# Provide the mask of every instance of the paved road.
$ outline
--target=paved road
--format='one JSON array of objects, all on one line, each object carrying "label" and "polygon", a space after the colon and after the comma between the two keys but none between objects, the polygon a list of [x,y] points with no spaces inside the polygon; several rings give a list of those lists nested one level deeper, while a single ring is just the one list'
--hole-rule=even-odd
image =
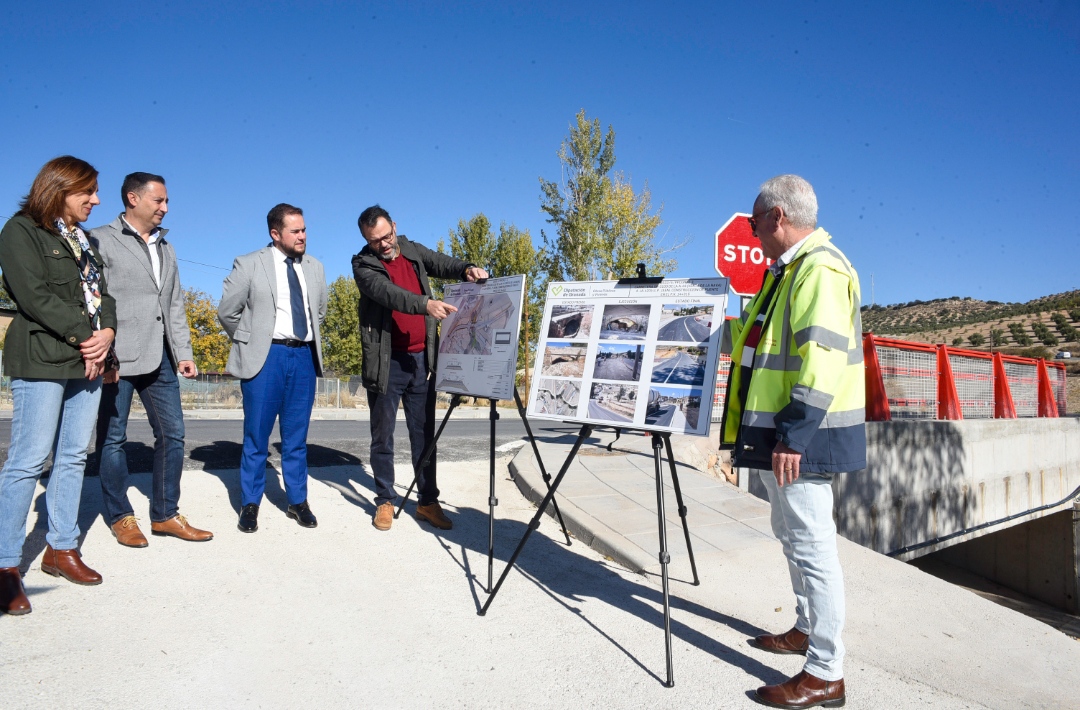
[{"label": "paved road", "polygon": [[631,422],[632,419],[624,415],[613,412],[593,402],[589,401],[589,417],[593,419],[620,422]]},{"label": "paved road", "polygon": [[685,428],[687,423],[684,414],[674,405],[666,405],[661,407],[660,412],[654,416],[647,416],[645,424],[667,427]]},{"label": "paved road", "polygon": [[[215,469],[238,468],[240,459],[243,425],[241,420],[186,420],[185,467],[189,469]],[[312,420],[309,432],[308,459],[311,466],[351,465],[368,461],[371,431],[367,421],[340,421]],[[452,419],[439,439],[438,460],[447,462],[488,459],[490,421],[486,419]],[[132,419],[129,423],[127,450],[130,471],[134,473],[152,471],[153,435],[147,420]],[[500,410],[501,417],[497,423],[496,447],[525,437],[525,427],[514,410]],[[406,465],[411,461],[406,424],[399,419],[395,437],[395,462]],[[566,429],[557,423],[536,421],[530,423],[537,437],[558,435]],[[11,419],[0,419],[0,462],[5,460],[10,439]],[[273,465],[280,461],[280,436],[276,427],[271,436],[270,460]],[[96,457],[92,455],[87,468],[91,475],[96,472]]]},{"label": "paved road", "polygon": [[704,377],[704,358],[700,359],[691,356],[683,352],[678,352],[673,356],[662,361],[653,368],[652,382],[659,383],[694,385],[702,385]]},{"label": "paved road", "polygon": [[660,328],[657,340],[664,341],[687,342],[702,342],[708,340],[710,333],[709,328],[705,326],[704,322],[698,321],[695,316],[685,316],[674,320]]},{"label": "paved road", "polygon": [[594,376],[597,379],[614,380],[635,380],[634,367],[634,361],[629,358],[616,357],[597,359],[594,371]]}]

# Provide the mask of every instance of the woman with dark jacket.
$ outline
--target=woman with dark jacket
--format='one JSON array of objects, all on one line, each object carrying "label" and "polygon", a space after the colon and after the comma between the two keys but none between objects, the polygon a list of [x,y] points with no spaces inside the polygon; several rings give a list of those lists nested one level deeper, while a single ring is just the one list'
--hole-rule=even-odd
[{"label": "woman with dark jacket", "polygon": [[41,571],[81,584],[99,584],[102,577],[83,563],[77,549],[79,534],[78,517],[85,461],[98,410],[103,372],[116,366],[112,348],[116,324],[115,303],[106,290],[99,257],[80,227],[98,201],[97,171],[86,162],[68,155],[49,161],[38,174],[15,216],[0,230],[0,267],[7,290],[19,311],[7,330],[4,352],[5,373],[11,377],[13,412],[9,453],[0,475],[0,611],[15,615],[32,611],[19,574],[30,504],[50,451],[54,456],[46,493],[49,527]]}]

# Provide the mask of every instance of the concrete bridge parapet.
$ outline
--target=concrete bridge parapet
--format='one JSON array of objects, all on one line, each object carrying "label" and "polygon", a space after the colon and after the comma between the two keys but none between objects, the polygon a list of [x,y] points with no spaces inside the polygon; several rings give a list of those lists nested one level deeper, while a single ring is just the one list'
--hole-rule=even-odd
[{"label": "concrete bridge parapet", "polygon": [[[885,555],[1063,500],[1080,485],[1080,419],[1072,417],[1055,419],[933,421],[919,420],[868,423],[868,469],[841,475],[835,481],[837,529],[846,537]],[[897,555],[902,559],[910,559],[1071,507],[1071,502]]]}]

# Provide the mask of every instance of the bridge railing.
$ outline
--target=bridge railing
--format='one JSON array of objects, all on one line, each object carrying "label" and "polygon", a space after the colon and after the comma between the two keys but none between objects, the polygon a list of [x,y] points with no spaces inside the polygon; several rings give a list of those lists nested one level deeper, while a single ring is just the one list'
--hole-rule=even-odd
[{"label": "bridge railing", "polygon": [[1058,417],[1066,414],[1065,366],[1038,358],[1029,358],[906,341],[864,333],[864,357],[866,377],[867,421],[885,421],[908,418],[948,420],[990,418]]},{"label": "bridge railing", "polygon": [[[863,341],[866,382],[868,421],[887,421],[895,419],[971,419],[1045,417],[1063,417],[1067,412],[1065,366],[1039,358],[1027,358],[902,340],[865,333]],[[719,422],[722,416],[731,359],[721,354],[718,365],[717,384],[713,397],[712,422]]]}]

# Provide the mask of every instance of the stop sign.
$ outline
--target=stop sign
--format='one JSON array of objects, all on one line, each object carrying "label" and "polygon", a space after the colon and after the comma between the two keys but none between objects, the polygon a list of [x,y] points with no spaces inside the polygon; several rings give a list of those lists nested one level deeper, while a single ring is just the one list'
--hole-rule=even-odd
[{"label": "stop sign", "polygon": [[741,296],[751,296],[757,293],[762,283],[767,266],[773,261],[765,257],[759,240],[753,236],[748,220],[749,215],[736,212],[716,234],[716,247],[715,264],[717,273],[730,279],[731,290]]}]

